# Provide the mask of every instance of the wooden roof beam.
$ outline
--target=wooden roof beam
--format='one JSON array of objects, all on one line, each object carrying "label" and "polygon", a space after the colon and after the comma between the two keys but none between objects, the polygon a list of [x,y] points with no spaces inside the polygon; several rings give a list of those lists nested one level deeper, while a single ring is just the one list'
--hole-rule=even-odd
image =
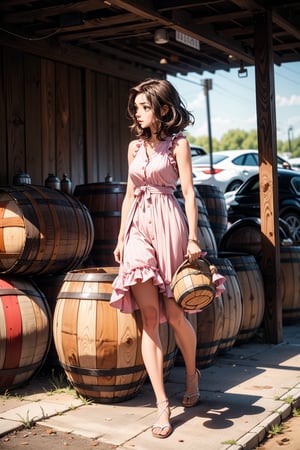
[{"label": "wooden roof beam", "polygon": [[89,0],[88,2],[84,1],[79,1],[68,4],[62,3],[59,5],[49,6],[37,8],[29,8],[24,11],[20,11],[12,13],[7,13],[3,15],[2,20],[7,23],[18,23],[27,22],[31,23],[35,20],[43,20],[48,21],[49,17],[53,16],[57,16],[62,14],[78,12],[85,12],[94,10],[99,9],[107,9],[108,7],[100,0]]},{"label": "wooden roof beam", "polygon": [[298,27],[292,24],[279,15],[275,12],[272,13],[272,18],[274,23],[279,26],[290,34],[294,36],[296,39],[300,40],[300,30],[298,25]]},{"label": "wooden roof beam", "polygon": [[226,41],[215,33],[213,29],[199,27],[194,24],[192,16],[183,11],[173,11],[172,19],[170,20],[161,15],[159,12],[150,7],[153,3],[150,1],[144,2],[141,5],[141,2],[132,0],[127,1],[121,0],[112,0],[111,4],[124,9],[141,17],[149,19],[157,19],[158,25],[165,26],[181,32],[206,43],[211,46],[223,51],[226,54],[230,53],[246,63],[250,65],[254,65],[254,56],[247,53],[239,43],[233,41],[227,40]]}]

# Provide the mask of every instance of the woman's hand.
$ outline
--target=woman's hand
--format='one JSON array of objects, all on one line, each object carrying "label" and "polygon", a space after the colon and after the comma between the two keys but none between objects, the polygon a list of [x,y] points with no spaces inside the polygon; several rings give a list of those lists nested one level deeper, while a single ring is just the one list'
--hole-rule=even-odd
[{"label": "woman's hand", "polygon": [[120,242],[118,241],[117,245],[113,253],[114,255],[115,261],[120,264],[122,263],[123,251],[123,242]]},{"label": "woman's hand", "polygon": [[193,262],[195,260],[201,257],[202,252],[198,242],[197,240],[190,239],[188,240],[187,251],[185,257],[188,258],[189,262]]}]

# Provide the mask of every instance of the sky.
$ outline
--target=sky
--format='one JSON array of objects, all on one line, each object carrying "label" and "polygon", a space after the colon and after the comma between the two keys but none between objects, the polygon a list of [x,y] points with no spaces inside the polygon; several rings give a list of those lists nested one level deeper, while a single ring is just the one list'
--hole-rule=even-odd
[{"label": "sky", "polygon": [[[218,71],[214,74],[209,72],[204,72],[202,76],[192,72],[187,76],[179,75],[175,77],[168,75],[168,80],[177,88],[185,104],[195,117],[195,125],[186,130],[194,137],[208,135],[207,106],[202,83],[204,79],[212,79],[212,88],[209,92],[209,103],[212,137],[218,140],[228,131],[232,129],[241,129],[247,131],[256,129],[255,71],[253,67],[247,67],[248,77],[238,78],[238,69],[232,69],[228,71]],[[274,67],[276,106],[277,140],[288,141],[300,137],[300,62],[295,63],[287,63]]]}]

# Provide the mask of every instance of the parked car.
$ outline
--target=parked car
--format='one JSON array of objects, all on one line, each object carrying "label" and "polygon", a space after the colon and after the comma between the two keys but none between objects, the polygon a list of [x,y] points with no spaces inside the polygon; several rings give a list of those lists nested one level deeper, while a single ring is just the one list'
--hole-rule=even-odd
[{"label": "parked car", "polygon": [[197,156],[205,155],[207,153],[205,149],[202,147],[197,145],[191,144],[190,145],[191,154],[192,158],[193,158]]},{"label": "parked car", "polygon": [[[202,183],[215,185],[220,187],[223,192],[234,191],[246,180],[258,172],[259,155],[257,150],[228,150],[221,152],[216,152],[212,153],[212,168],[209,154],[192,158],[192,166],[195,183]],[[277,156],[277,163],[279,168],[291,168],[290,164],[280,156]]]},{"label": "parked car", "polygon": [[[279,215],[288,225],[290,229],[292,239],[300,243],[300,173],[294,170],[278,169],[278,186],[279,208]],[[227,208],[228,218],[229,223],[233,223],[240,219],[248,217],[260,217],[260,203],[259,180],[259,174],[256,174],[246,181],[237,191],[233,192],[225,193],[225,200]]]},{"label": "parked car", "polygon": [[292,158],[289,158],[288,161],[291,166],[292,169],[295,170],[300,171],[300,157],[296,157]]}]

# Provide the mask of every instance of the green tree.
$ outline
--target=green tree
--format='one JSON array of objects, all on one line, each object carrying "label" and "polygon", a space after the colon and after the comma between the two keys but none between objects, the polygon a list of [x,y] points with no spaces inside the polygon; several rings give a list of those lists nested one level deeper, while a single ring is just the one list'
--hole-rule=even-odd
[{"label": "green tree", "polygon": [[239,149],[243,148],[243,143],[249,134],[245,131],[238,129],[232,129],[223,135],[220,141],[220,145],[223,150],[235,149]]},{"label": "green tree", "polygon": [[[232,129],[223,135],[219,141],[215,138],[212,139],[213,150],[214,152],[232,149],[258,149],[257,134],[257,130],[255,129],[248,132],[238,129]],[[289,153],[291,145],[292,157],[300,157],[300,137],[292,140],[290,145],[288,141],[277,140],[277,152],[282,154]],[[208,151],[209,147],[208,142],[208,136],[206,135],[195,137],[186,132],[187,137],[191,143],[202,146]]]},{"label": "green tree", "polygon": [[292,157],[300,157],[300,137],[297,138],[292,140],[291,143]]},{"label": "green tree", "polygon": [[[190,143],[195,144],[193,145],[198,145],[202,147],[208,152],[209,148],[208,136],[205,135],[205,136],[194,137],[188,133],[185,133]],[[220,150],[219,142],[215,137],[214,139],[213,137],[212,142],[213,151],[217,151]]]},{"label": "green tree", "polygon": [[248,134],[244,141],[243,140],[242,147],[240,148],[247,149],[256,149],[258,148],[257,131],[255,130],[251,130]]}]

